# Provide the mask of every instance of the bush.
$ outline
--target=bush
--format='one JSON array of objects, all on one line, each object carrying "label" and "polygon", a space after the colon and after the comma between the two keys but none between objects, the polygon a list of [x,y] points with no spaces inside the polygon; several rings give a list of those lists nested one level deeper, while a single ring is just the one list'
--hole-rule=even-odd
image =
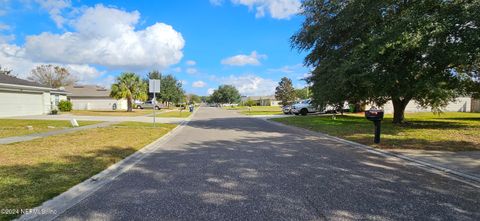
[{"label": "bush", "polygon": [[60,101],[58,105],[58,109],[63,112],[68,112],[72,110],[72,106],[73,106],[71,102],[67,100],[63,100],[61,101]]},{"label": "bush", "polygon": [[57,115],[58,114],[58,110],[51,110],[51,115]]}]

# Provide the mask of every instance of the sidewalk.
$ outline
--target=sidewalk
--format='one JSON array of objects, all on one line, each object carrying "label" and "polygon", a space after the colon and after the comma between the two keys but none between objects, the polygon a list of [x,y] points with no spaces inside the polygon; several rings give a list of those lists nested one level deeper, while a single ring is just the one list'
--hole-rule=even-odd
[{"label": "sidewalk", "polygon": [[30,134],[22,136],[8,137],[4,138],[0,138],[0,144],[9,144],[19,142],[27,141],[45,137],[62,134],[69,133],[82,130],[96,128],[106,127],[116,123],[118,122],[110,121],[108,122],[104,122],[97,124],[90,125],[79,127],[65,129],[46,132],[33,134]]},{"label": "sidewalk", "polygon": [[405,156],[429,163],[438,166],[443,167],[460,172],[464,173],[468,175],[473,176],[480,178],[480,151],[470,151],[452,152],[448,151],[416,150],[405,150],[391,149],[387,151],[399,154],[401,154]]}]

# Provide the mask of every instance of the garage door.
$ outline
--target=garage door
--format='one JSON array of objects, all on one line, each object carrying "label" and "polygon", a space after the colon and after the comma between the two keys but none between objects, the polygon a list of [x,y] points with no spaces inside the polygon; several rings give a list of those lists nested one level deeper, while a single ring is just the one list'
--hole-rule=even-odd
[{"label": "garage door", "polygon": [[0,117],[22,116],[33,115],[39,115],[43,114],[44,110],[43,101],[43,94],[27,93],[18,93],[4,92],[0,92]]}]

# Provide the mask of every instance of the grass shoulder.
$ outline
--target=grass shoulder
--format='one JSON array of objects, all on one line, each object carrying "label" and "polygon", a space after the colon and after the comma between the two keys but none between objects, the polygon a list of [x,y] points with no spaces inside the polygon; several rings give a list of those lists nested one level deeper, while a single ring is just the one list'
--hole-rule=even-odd
[{"label": "grass shoulder", "polygon": [[463,151],[480,150],[480,113],[444,113],[440,115],[435,115],[432,113],[408,113],[406,116],[407,123],[400,125],[393,125],[391,115],[386,115],[384,121],[382,121],[382,135],[380,144],[373,144],[373,124],[364,118],[363,114],[350,114],[342,116],[337,116],[335,120],[330,116],[303,116],[272,119],[274,121],[328,134],[379,148],[388,149],[415,149],[432,150]]},{"label": "grass shoulder", "polygon": [[[0,194],[0,208],[32,208],[53,197],[65,191],[128,156],[172,130],[177,125],[169,124],[157,124],[154,129],[152,123],[126,122],[103,128],[90,129],[67,134],[52,136],[35,140],[4,145],[0,145]],[[8,220],[16,217],[11,215],[0,214],[0,220]]]},{"label": "grass shoulder", "polygon": [[[0,138],[16,136],[21,136],[25,135],[45,132],[58,130],[70,128],[72,127],[70,121],[60,120],[34,120],[12,119],[0,119]],[[93,124],[102,123],[99,121],[79,121],[79,126],[85,126]],[[31,129],[27,128],[27,126],[31,126]]]}]

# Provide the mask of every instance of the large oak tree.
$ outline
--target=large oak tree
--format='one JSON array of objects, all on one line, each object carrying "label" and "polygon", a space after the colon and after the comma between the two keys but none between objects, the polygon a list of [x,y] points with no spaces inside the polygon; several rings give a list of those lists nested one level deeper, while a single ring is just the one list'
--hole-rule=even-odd
[{"label": "large oak tree", "polygon": [[364,102],[373,102],[380,106],[391,100],[394,107],[394,123],[403,123],[405,107],[412,99],[424,107],[431,107],[437,111],[460,95],[471,95],[479,91],[480,37],[480,0],[454,0],[450,1],[428,0],[417,1],[409,0],[338,0],[334,1],[316,0],[305,0],[302,7],[305,20],[301,28],[292,38],[292,45],[302,51],[308,52],[304,63],[313,67],[312,77],[308,79],[312,84],[313,98],[317,103],[328,104],[336,104],[348,101],[353,103]]}]

